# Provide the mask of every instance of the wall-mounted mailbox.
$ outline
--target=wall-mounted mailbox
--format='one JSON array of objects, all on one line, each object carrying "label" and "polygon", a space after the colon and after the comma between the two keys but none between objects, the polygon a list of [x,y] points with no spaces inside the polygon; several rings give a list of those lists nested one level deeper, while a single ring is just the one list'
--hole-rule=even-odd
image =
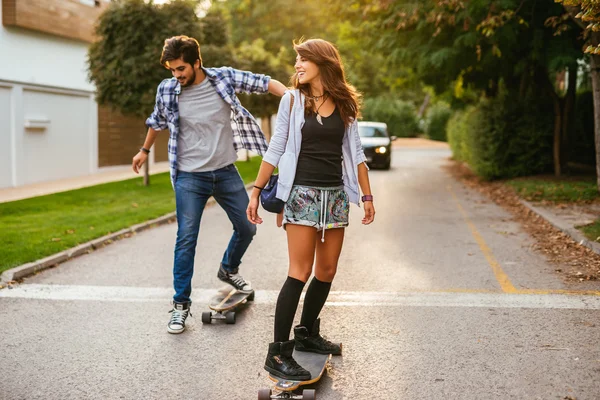
[{"label": "wall-mounted mailbox", "polygon": [[24,126],[26,129],[43,130],[47,129],[49,126],[51,121],[47,118],[27,118],[26,117]]}]

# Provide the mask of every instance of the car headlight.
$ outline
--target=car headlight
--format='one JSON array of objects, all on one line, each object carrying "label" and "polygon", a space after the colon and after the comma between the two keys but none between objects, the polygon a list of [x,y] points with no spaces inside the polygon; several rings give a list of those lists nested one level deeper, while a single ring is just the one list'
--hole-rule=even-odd
[{"label": "car headlight", "polygon": [[384,146],[382,146],[377,148],[376,147],[375,152],[381,154],[385,154],[387,152],[387,148]]}]

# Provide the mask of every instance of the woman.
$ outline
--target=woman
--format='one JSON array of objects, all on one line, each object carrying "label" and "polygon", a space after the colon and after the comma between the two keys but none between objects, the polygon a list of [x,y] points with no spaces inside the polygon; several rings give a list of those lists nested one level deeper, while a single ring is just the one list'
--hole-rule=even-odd
[{"label": "woman", "polygon": [[[341,344],[332,343],[321,336],[319,314],[327,298],[335,275],[344,237],[344,229],[348,224],[349,201],[359,205],[359,184],[362,191],[365,214],[362,223],[366,225],[373,221],[375,213],[364,155],[358,134],[357,121],[359,114],[359,95],[354,88],[346,82],[344,71],[338,51],[331,43],[318,39],[293,44],[297,54],[293,82],[294,90],[286,92],[281,100],[274,134],[260,168],[247,211],[249,221],[258,225],[263,222],[257,213],[260,191],[268,181],[276,166],[279,166],[279,179],[276,197],[284,201],[283,222],[287,234],[289,257],[288,277],[279,294],[275,315],[274,342],[269,344],[265,367],[268,372],[283,379],[310,380],[310,373],[292,358],[292,350],[341,355]],[[306,294],[300,324],[294,328],[295,340],[288,340],[302,290],[312,272],[314,259],[314,275]]]}]

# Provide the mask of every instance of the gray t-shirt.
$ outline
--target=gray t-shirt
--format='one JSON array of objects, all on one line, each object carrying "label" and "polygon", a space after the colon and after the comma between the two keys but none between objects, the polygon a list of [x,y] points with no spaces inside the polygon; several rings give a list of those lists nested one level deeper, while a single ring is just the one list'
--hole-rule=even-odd
[{"label": "gray t-shirt", "polygon": [[230,105],[221,98],[207,78],[199,84],[182,88],[179,98],[180,131],[177,140],[177,168],[182,171],[189,172],[201,172],[212,171],[226,166],[233,163],[237,160],[237,154],[234,148],[233,139],[233,132],[230,119],[231,113]]}]

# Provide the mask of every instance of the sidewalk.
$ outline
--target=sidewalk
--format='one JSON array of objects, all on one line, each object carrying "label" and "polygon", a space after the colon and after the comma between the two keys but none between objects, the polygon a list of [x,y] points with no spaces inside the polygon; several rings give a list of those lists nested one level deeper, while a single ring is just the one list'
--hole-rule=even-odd
[{"label": "sidewalk", "polygon": [[[13,201],[76,189],[111,182],[135,178],[136,177],[143,176],[143,172],[137,175],[133,172],[131,165],[107,167],[94,174],[90,174],[78,177],[15,187],[0,189],[0,203]],[[150,165],[150,174],[155,174],[169,171],[169,166],[168,162],[161,162]]]},{"label": "sidewalk", "polygon": [[600,255],[600,242],[589,240],[577,227],[587,225],[596,221],[600,216],[600,204],[590,204],[586,205],[570,204],[553,205],[540,202],[529,202],[521,199],[521,203],[546,220],[555,227],[571,237],[576,242],[591,249]]},{"label": "sidewalk", "polygon": [[[13,201],[76,189],[111,182],[130,179],[143,176],[142,170],[138,176],[133,171],[131,165],[121,165],[123,166],[105,167],[95,173],[73,178],[64,179],[53,181],[15,187],[0,189],[0,203]],[[152,175],[169,171],[169,162],[158,162],[150,165],[150,174]],[[241,150],[238,153],[238,161],[242,161],[257,154]]]}]

